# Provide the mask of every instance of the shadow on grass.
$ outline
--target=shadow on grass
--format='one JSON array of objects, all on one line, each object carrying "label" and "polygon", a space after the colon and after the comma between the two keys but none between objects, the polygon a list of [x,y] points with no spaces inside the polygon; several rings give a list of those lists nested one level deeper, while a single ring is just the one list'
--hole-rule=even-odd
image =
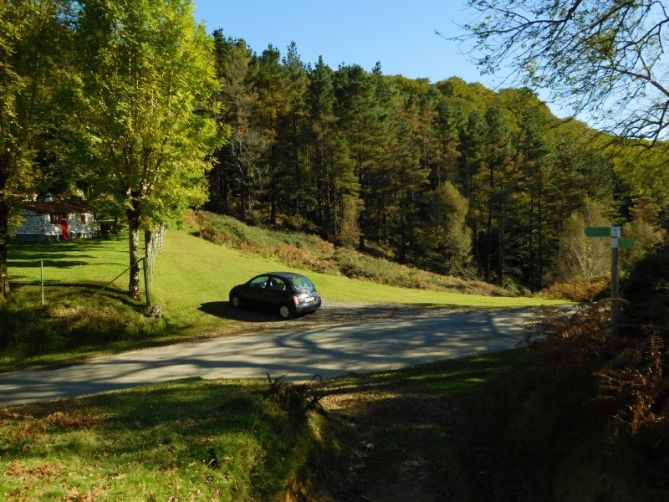
[{"label": "shadow on grass", "polygon": [[[87,299],[82,303],[93,302],[104,302],[105,299],[117,301],[130,308],[137,313],[142,313],[146,306],[144,302],[140,300],[135,300],[129,297],[126,291],[107,283],[83,282],[74,282],[62,283],[58,281],[49,280],[48,283],[57,287],[55,292],[53,288],[48,291],[48,298],[51,303],[73,300],[80,301],[82,297]],[[17,289],[25,287],[30,284],[17,285]],[[39,284],[38,280],[31,285]]]},{"label": "shadow on grass", "polygon": [[95,239],[93,240],[80,240],[62,241],[46,243],[20,242],[14,242],[10,244],[9,250],[11,256],[21,259],[34,257],[36,253],[45,255],[57,253],[68,253],[72,251],[93,251],[106,245],[107,240]]},{"label": "shadow on grass", "polygon": [[331,407],[323,434],[339,445],[337,457],[322,459],[315,474],[337,500],[456,500],[471,501],[488,500],[478,487],[478,468],[468,461],[466,438],[468,423],[464,403],[478,395],[477,388],[524,357],[522,350],[453,361],[447,361],[400,370],[333,380],[326,383],[324,392]]},{"label": "shadow on grass", "polygon": [[86,265],[90,262],[74,260],[50,260],[16,261],[9,261],[7,265],[11,268],[39,268],[43,265],[44,267],[65,268]]},{"label": "shadow on grass", "polygon": [[18,368],[37,363],[64,362],[75,360],[96,353],[130,349],[150,345],[154,337],[163,335],[170,327],[167,321],[146,319],[142,314],[145,307],[144,303],[131,299],[122,291],[112,287],[101,291],[97,284],[74,284],[51,286],[46,294],[46,305],[40,305],[40,292],[38,287],[27,285],[16,285],[9,301],[0,307],[0,331],[4,336],[0,337],[0,370]]}]

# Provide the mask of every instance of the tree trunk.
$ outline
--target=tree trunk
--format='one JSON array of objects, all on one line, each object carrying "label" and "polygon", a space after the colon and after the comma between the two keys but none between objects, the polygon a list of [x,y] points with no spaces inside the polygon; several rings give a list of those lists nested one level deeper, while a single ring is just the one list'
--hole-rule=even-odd
[{"label": "tree trunk", "polygon": [[136,299],[139,298],[140,280],[140,268],[139,264],[140,258],[140,214],[141,216],[140,203],[134,199],[132,203],[132,208],[126,210],[126,214],[129,231],[129,251],[130,273],[128,292],[129,296]]},{"label": "tree trunk", "polygon": [[490,179],[489,184],[490,190],[488,204],[488,209],[486,230],[487,236],[487,243],[484,278],[486,282],[490,281],[491,264],[493,243],[492,226],[493,202],[494,178],[494,171],[491,165],[489,172]]},{"label": "tree trunk", "polygon": [[504,198],[499,205],[498,239],[498,253],[497,276],[498,284],[503,287],[505,286],[504,266],[505,264],[505,232],[506,202]]},{"label": "tree trunk", "polygon": [[9,208],[6,203],[0,202],[0,296],[5,297],[9,295],[10,290],[8,270],[7,259],[7,249],[9,237]]},{"label": "tree trunk", "polygon": [[539,168],[539,177],[538,184],[537,203],[538,205],[537,210],[538,246],[538,265],[536,289],[540,291],[543,286],[543,255],[544,251],[543,246],[543,215],[542,208],[543,186],[543,178],[541,166]]}]

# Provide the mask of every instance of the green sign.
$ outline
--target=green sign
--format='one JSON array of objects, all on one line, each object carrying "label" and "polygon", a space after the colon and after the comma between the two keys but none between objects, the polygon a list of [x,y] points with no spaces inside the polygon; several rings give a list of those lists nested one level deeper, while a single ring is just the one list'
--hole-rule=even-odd
[{"label": "green sign", "polygon": [[629,238],[623,237],[622,236],[619,240],[619,246],[621,249],[630,250],[633,248],[633,240]]},{"label": "green sign", "polygon": [[587,237],[611,237],[611,227],[586,227],[585,233]]}]

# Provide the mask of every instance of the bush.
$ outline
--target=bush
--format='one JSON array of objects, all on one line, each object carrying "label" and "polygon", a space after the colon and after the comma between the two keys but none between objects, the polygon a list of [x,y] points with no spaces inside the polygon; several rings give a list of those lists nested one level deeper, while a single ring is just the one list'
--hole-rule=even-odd
[{"label": "bush", "polygon": [[482,417],[476,424],[475,441],[483,441],[482,449],[492,449],[499,458],[492,461],[516,483],[523,500],[666,500],[667,492],[663,480],[669,479],[669,458],[667,421],[669,388],[662,373],[664,365],[661,341],[657,334],[625,329],[614,335],[610,323],[610,301],[583,306],[574,314],[556,316],[541,323],[531,340],[529,356],[524,364],[489,387],[474,409],[473,416]]},{"label": "bush", "polygon": [[[539,498],[547,494],[565,493],[585,488],[572,486],[584,471],[590,472],[590,499],[615,500],[667,500],[669,472],[669,262],[669,244],[656,249],[636,264],[623,284],[625,306],[620,325],[615,333],[610,327],[610,300],[580,307],[576,314],[554,317],[537,326],[527,364],[489,390],[486,408],[496,410],[480,423],[478,433],[502,455],[502,462],[524,458],[514,475],[533,480],[532,497]],[[565,285],[556,285],[553,290],[565,296]],[[590,291],[586,282],[577,291]],[[476,414],[483,416],[484,410],[477,410]]]},{"label": "bush", "polygon": [[273,378],[267,373],[268,387],[263,393],[263,398],[276,402],[279,406],[283,410],[298,416],[304,416],[310,411],[315,411],[322,414],[326,414],[320,402],[325,396],[323,385],[322,378],[318,376],[308,383],[298,384],[287,382],[283,376]]},{"label": "bush", "polygon": [[576,277],[568,281],[555,283],[546,289],[542,291],[541,296],[551,299],[567,299],[576,302],[593,301],[605,297],[610,285],[610,281],[607,276],[593,279],[589,279],[582,277]]},{"label": "bush", "polygon": [[652,325],[656,327],[662,327],[665,331],[669,325],[669,243],[657,247],[644,258],[637,263],[630,273],[627,279],[622,282],[623,295],[627,301],[627,309],[628,315],[633,322],[640,325]]}]

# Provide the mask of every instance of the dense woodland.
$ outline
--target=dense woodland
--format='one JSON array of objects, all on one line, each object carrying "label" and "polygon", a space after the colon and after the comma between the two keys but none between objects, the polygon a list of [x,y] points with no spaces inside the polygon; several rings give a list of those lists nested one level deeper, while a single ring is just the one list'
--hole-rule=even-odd
[{"label": "dense woodland", "polygon": [[384,75],[379,63],[370,72],[355,64],[331,68],[322,59],[311,65],[302,61],[295,43],[283,53],[271,46],[258,55],[243,40],[227,38],[221,29],[209,36],[194,20],[190,0],[119,1],[18,0],[1,4],[0,64],[2,68],[0,133],[0,284],[3,295],[9,291],[6,250],[22,199],[47,191],[64,198],[80,197],[96,207],[100,216],[123,219],[130,230],[131,295],[138,295],[141,229],[149,233],[156,223],[177,217],[187,207],[203,207],[251,222],[312,231],[336,243],[443,273],[478,277],[503,286],[539,290],[554,282],[579,276],[590,279],[607,274],[607,241],[584,239],[585,226],[619,223],[637,243],[627,263],[665,237],[669,183],[661,173],[666,163],[666,145],[627,141],[596,132],[577,120],[560,120],[527,88],[493,91],[455,77],[438,83]]},{"label": "dense woodland", "polygon": [[509,89],[498,92],[454,78],[437,83],[383,75],[379,64],[369,72],[356,65],[343,65],[334,70],[320,59],[314,66],[303,63],[294,44],[283,55],[271,46],[258,55],[242,40],[226,38],[221,30],[214,32],[217,77],[221,80],[221,121],[231,127],[230,141],[216,154],[217,163],[211,173],[209,208],[251,221],[309,229],[337,243],[387,255],[395,259],[445,273],[474,275],[505,286],[519,285],[537,291],[551,282],[579,275],[588,278],[606,274],[608,242],[585,241],[584,226],[629,222],[625,233],[640,240],[637,250],[662,238],[661,223],[665,216],[666,188],[652,173],[662,165],[659,152],[620,143],[613,137],[597,133],[578,121],[557,119],[529,89]]}]

